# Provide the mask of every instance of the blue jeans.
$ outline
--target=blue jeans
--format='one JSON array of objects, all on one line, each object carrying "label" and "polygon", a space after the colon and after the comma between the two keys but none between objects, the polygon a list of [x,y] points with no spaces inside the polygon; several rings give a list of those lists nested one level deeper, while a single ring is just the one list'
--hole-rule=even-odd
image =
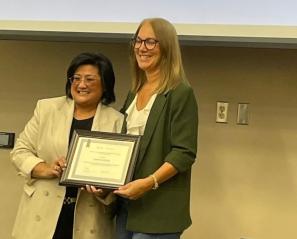
[{"label": "blue jeans", "polygon": [[127,218],[128,212],[127,214],[126,204],[125,206],[123,202],[117,213],[116,224],[116,238],[119,239],[180,239],[181,233],[182,232],[176,233],[144,233],[134,232],[126,230]]}]

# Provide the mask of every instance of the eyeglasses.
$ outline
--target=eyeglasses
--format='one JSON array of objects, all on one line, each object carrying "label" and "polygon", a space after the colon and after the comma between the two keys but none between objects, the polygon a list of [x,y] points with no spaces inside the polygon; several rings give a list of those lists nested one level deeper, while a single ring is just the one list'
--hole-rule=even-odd
[{"label": "eyeglasses", "polygon": [[154,49],[159,41],[153,38],[148,38],[144,39],[144,40],[138,37],[137,38],[133,38],[132,41],[132,45],[133,45],[135,49],[139,49],[141,46],[144,41],[144,43],[145,47],[149,50],[150,50]]},{"label": "eyeglasses", "polygon": [[70,83],[75,85],[79,85],[82,82],[84,82],[84,84],[88,85],[88,86],[93,84],[99,80],[98,76],[94,75],[84,75],[86,76],[78,75],[73,75],[73,76],[69,78]]}]

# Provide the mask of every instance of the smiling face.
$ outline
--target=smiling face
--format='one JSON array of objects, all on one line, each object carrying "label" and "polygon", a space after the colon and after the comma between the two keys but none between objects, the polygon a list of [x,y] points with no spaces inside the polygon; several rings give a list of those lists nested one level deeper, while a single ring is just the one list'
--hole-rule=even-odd
[{"label": "smiling face", "polygon": [[[156,46],[152,49],[149,50],[145,45],[145,42],[142,42],[139,48],[134,50],[136,58],[139,68],[143,70],[147,73],[153,73],[159,70],[159,66],[158,66],[161,55],[159,43],[156,43]],[[153,39],[157,40],[155,34],[151,25],[149,22],[145,22],[141,27],[139,30],[137,37],[139,40]]]},{"label": "smiling face", "polygon": [[71,94],[76,106],[81,107],[92,108],[96,109],[99,102],[100,102],[103,92],[103,88],[99,73],[99,69],[95,66],[91,65],[80,65],[77,69],[74,74],[74,79],[71,85]]}]

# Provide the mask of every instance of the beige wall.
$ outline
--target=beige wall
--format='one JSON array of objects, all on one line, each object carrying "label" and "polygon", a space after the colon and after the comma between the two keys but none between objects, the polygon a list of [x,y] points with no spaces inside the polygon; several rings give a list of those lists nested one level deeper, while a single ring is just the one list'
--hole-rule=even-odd
[{"label": "beige wall", "polygon": [[[297,50],[208,47],[186,47],[182,48],[186,72],[199,100],[199,145],[198,162],[193,166],[192,187],[192,212],[193,226],[185,232],[183,239],[237,239],[241,238],[262,239],[297,238],[297,222],[297,163],[296,130],[297,114],[296,110],[297,102]],[[69,43],[57,42],[11,41],[0,40],[0,131],[20,132],[32,114],[37,99],[64,94],[65,72],[72,57],[83,51],[101,51],[112,59],[117,77],[116,90],[118,99],[114,107],[118,109],[123,102],[129,86],[128,46],[124,44]],[[0,202],[0,238],[9,238],[21,192],[22,180],[18,178],[8,159],[9,151],[0,149],[0,188],[2,195]],[[250,102],[250,124],[246,126],[236,124],[236,108],[238,102]],[[216,101],[229,101],[229,124],[215,124]]]}]

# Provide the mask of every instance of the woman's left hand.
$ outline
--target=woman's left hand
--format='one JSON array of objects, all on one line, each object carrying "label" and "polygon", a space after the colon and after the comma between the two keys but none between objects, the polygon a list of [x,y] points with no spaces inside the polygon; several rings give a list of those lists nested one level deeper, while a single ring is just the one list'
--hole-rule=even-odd
[{"label": "woman's left hand", "polygon": [[143,194],[152,189],[153,185],[154,182],[153,182],[152,178],[148,177],[147,178],[141,179],[136,180],[129,183],[125,185],[120,187],[116,190],[115,189],[114,193],[120,196],[131,200],[135,200],[143,196]]}]

